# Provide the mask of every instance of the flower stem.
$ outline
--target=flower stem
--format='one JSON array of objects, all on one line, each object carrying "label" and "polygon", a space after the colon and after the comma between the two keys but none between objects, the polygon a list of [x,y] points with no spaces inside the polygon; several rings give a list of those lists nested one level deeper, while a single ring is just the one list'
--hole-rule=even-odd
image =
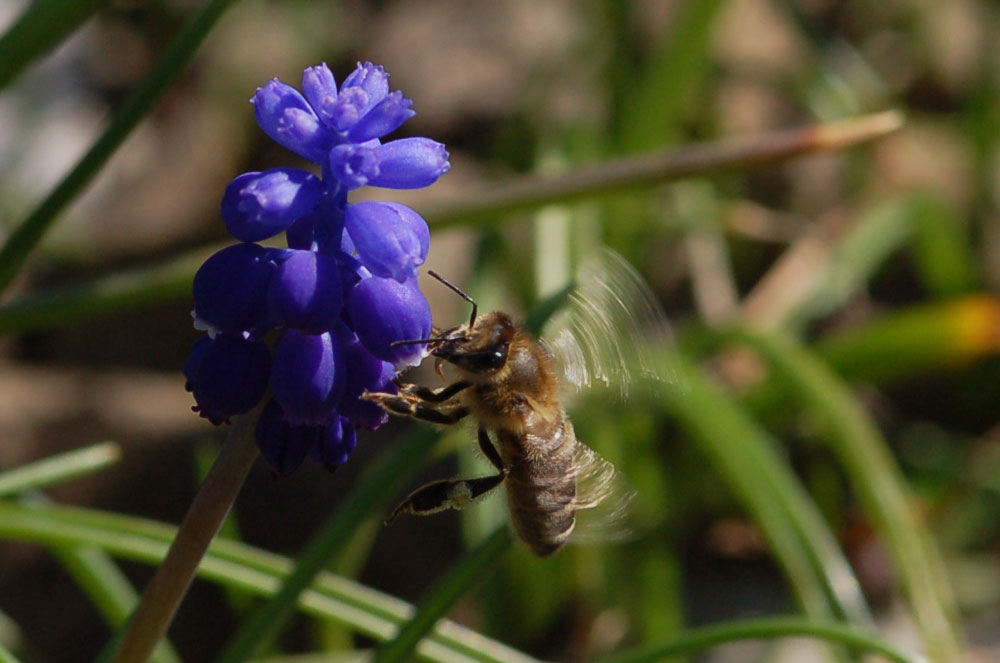
[{"label": "flower stem", "polygon": [[153,649],[165,633],[185,594],[208,547],[229,512],[250,469],[258,454],[253,434],[263,403],[251,412],[241,416],[231,428],[223,446],[178,530],[164,561],[146,589],[114,660],[117,663],[140,663],[147,660]]}]

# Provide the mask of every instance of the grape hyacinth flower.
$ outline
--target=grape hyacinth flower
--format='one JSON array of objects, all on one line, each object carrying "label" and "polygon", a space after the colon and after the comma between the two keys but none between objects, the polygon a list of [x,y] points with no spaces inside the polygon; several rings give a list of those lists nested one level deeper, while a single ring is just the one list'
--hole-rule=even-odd
[{"label": "grape hyacinth flower", "polygon": [[[258,89],[252,100],[259,127],[281,146],[318,165],[319,174],[288,167],[244,173],[228,184],[220,207],[228,232],[240,242],[213,254],[196,273],[193,286],[195,327],[208,333],[195,344],[183,370],[197,404],[193,409],[216,425],[247,412],[268,397],[256,430],[256,443],[276,474],[293,472],[308,456],[332,469],[344,462],[356,445],[356,428],[376,429],[387,420],[380,408],[359,399],[363,391],[394,391],[395,372],[424,358],[427,345],[392,345],[395,341],[427,338],[431,332],[431,310],[417,283],[417,271],[426,259],[431,241],[427,224],[415,210],[395,202],[348,202],[348,193],[365,185],[401,189],[428,187],[451,167],[443,144],[421,137],[381,141],[414,115],[410,100],[389,88],[387,72],[380,66],[361,63],[339,86],[325,63],[304,70],[301,92],[275,78]],[[287,248],[266,248],[256,243],[284,232]]]}]

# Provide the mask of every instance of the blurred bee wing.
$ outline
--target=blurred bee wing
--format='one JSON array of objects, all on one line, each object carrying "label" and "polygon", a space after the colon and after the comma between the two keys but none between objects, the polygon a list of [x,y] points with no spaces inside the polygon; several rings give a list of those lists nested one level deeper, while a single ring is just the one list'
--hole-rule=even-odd
[{"label": "blurred bee wing", "polygon": [[570,295],[567,304],[546,327],[546,346],[566,381],[581,389],[603,384],[622,401],[627,400],[632,383],[639,381],[648,383],[645,387],[655,390],[657,384],[677,384],[676,376],[657,359],[657,347],[673,347],[673,335],[665,314],[644,280],[626,260],[614,251],[603,249],[578,270],[576,287]]},{"label": "blurred bee wing", "polygon": [[577,442],[574,457],[577,485],[577,496],[575,501],[577,512],[577,521],[570,542],[577,544],[594,544],[626,540],[635,535],[630,523],[631,508],[636,495],[615,467],[583,443]]}]

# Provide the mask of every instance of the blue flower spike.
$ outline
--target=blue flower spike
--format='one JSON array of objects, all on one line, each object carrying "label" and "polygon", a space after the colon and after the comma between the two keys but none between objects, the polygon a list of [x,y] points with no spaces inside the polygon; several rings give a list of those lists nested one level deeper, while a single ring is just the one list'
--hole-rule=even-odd
[{"label": "blue flower spike", "polygon": [[[274,141],[315,165],[312,171],[287,167],[241,174],[227,186],[220,210],[229,233],[240,242],[211,255],[194,278],[195,327],[210,334],[196,343],[184,367],[188,390],[193,394],[199,414],[218,426],[256,407],[270,387],[271,397],[257,425],[256,440],[262,455],[277,475],[289,474],[309,458],[332,470],[346,461],[357,444],[357,428],[375,430],[388,419],[382,409],[359,398],[364,391],[394,391],[397,370],[418,363],[427,353],[426,345],[391,346],[394,341],[428,337],[431,330],[431,310],[416,281],[430,248],[430,229],[418,212],[395,202],[348,202],[348,192],[367,186],[407,189],[429,186],[451,168],[445,145],[422,136],[382,141],[414,115],[410,98],[390,89],[388,73],[380,66],[362,62],[339,84],[325,63],[304,70],[301,91],[275,78],[257,89],[252,101],[258,125]],[[283,234],[288,248],[265,248],[255,243]]]}]

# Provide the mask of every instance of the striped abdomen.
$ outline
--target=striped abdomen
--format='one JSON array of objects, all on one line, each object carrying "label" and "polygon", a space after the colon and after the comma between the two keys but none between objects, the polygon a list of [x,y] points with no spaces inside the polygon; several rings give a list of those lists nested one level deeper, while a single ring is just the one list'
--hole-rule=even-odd
[{"label": "striped abdomen", "polygon": [[[506,484],[508,502],[515,531],[535,553],[541,556],[551,555],[563,545],[569,537],[575,525],[577,488],[574,455],[577,442],[571,425],[563,416],[558,421],[542,427],[545,431],[527,432],[522,437],[506,431],[498,431],[498,439],[501,453],[510,471]],[[553,433],[539,436],[538,432]]]}]

